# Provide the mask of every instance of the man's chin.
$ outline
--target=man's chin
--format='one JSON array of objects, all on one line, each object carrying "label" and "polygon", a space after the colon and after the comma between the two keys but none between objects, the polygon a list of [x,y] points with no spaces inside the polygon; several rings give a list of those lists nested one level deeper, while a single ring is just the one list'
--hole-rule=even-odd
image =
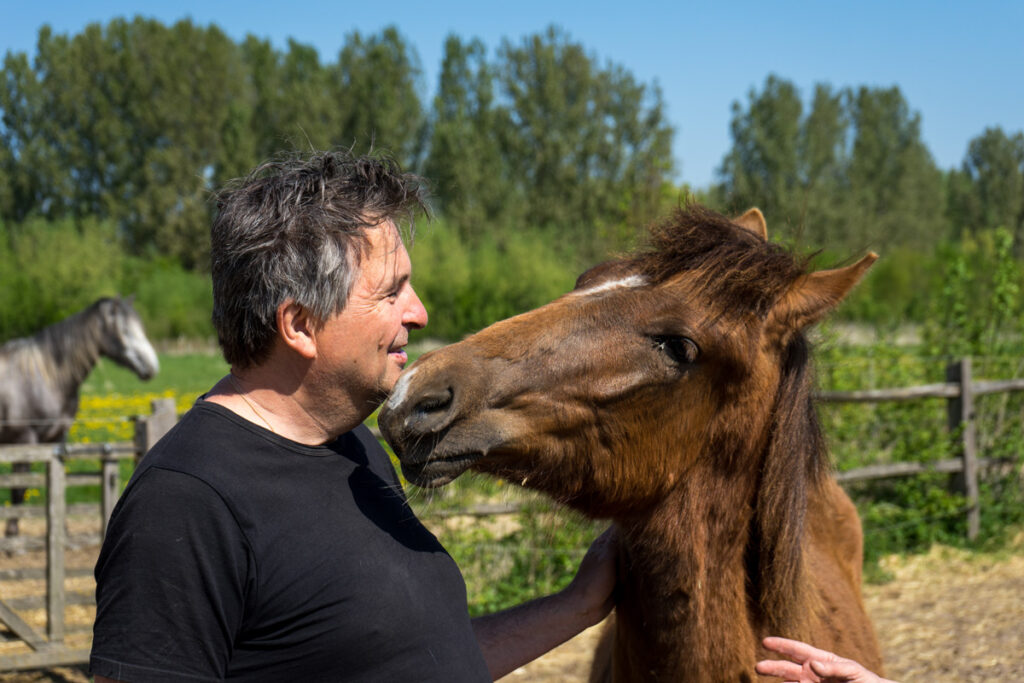
[{"label": "man's chin", "polygon": [[389,396],[396,384],[403,368],[396,366],[391,366],[386,373],[382,376],[379,384],[379,388],[385,399]]}]

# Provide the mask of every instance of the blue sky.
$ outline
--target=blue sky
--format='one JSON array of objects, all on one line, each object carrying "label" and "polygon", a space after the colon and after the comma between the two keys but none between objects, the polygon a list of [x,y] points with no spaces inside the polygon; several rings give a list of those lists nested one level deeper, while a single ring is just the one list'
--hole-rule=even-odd
[{"label": "blue sky", "polygon": [[429,97],[435,88],[444,39],[449,33],[480,38],[493,53],[505,38],[516,42],[555,23],[604,63],[610,61],[628,68],[638,80],[661,86],[669,117],[676,129],[674,150],[681,180],[701,188],[711,182],[729,143],[730,104],[745,101],[752,88],[760,89],[770,72],[793,82],[807,98],[817,82],[829,82],[835,87],[898,85],[913,110],[921,113],[923,138],[941,168],[960,166],[969,141],[987,127],[1000,126],[1008,132],[1024,131],[1024,3],[1017,0],[957,2],[928,1],[795,2],[651,2],[644,0],[569,2],[526,0],[503,3],[458,0],[367,2],[272,2],[228,0],[223,2],[131,2],[116,0],[0,1],[0,49],[33,53],[39,26],[48,22],[57,33],[77,33],[88,23],[141,14],[169,23],[188,17],[198,24],[215,23],[235,40],[251,33],[284,48],[288,36],[317,48],[323,61],[334,61],[346,35],[356,29],[367,35],[393,23],[416,50],[424,68],[424,94]]}]

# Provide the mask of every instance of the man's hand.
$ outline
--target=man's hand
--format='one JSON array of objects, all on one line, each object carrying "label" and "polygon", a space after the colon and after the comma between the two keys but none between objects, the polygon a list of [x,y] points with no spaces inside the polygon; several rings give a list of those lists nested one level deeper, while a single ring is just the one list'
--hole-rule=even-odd
[{"label": "man's hand", "polygon": [[581,563],[574,578],[564,591],[590,626],[598,623],[606,617],[614,606],[614,590],[616,583],[617,557],[617,543],[615,527],[611,526],[592,543]]},{"label": "man's hand", "polygon": [[756,670],[760,674],[780,677],[789,683],[895,683],[871,672],[855,661],[843,658],[825,650],[821,650],[803,642],[769,636],[763,642],[764,646],[770,650],[790,657],[794,662],[782,660],[765,660],[757,663]]}]

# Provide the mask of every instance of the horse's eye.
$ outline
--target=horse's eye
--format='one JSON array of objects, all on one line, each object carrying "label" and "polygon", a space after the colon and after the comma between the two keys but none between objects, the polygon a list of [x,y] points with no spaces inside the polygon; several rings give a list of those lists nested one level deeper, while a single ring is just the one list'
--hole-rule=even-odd
[{"label": "horse's eye", "polygon": [[665,353],[675,362],[682,365],[695,363],[699,355],[700,350],[694,341],[686,337],[673,335],[671,336],[654,336],[652,339],[657,349]]}]

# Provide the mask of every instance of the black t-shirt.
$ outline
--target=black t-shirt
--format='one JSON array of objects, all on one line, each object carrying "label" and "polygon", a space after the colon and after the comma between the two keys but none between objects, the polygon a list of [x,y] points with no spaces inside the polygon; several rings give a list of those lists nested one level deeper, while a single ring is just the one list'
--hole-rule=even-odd
[{"label": "black t-shirt", "polygon": [[93,674],[131,681],[228,680],[263,681],[481,681],[490,679],[468,617],[464,582],[453,560],[411,512],[388,457],[364,426],[323,447],[306,447],[264,430],[216,404],[200,400],[145,457],[115,509],[96,568],[97,612],[90,665]]}]

